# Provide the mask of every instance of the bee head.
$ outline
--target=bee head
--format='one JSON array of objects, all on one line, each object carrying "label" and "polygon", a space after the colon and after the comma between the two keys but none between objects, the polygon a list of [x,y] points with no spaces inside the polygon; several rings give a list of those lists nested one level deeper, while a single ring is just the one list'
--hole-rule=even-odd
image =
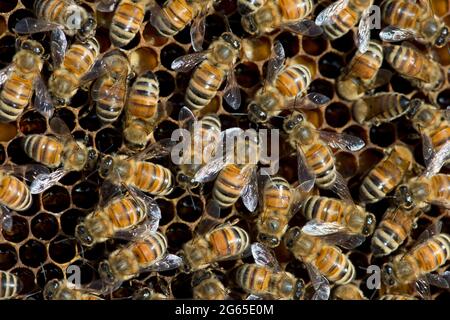
[{"label": "bee head", "polygon": [[225,42],[230,44],[234,49],[239,50],[240,48],[240,42],[239,38],[230,32],[224,32],[221,37]]},{"label": "bee head", "polygon": [[44,290],[43,291],[43,296],[45,300],[52,300],[59,289],[61,285],[60,286],[60,281],[57,279],[53,279],[46,283]]},{"label": "bee head", "polygon": [[101,278],[105,283],[110,285],[115,283],[116,279],[113,274],[112,271],[111,267],[108,261],[102,261],[99,265],[99,274]]},{"label": "bee head", "polygon": [[145,287],[138,290],[133,294],[133,300],[150,300],[150,299],[154,293],[152,289],[150,288]]},{"label": "bee head", "polygon": [[395,192],[395,197],[397,204],[402,206],[406,208],[407,209],[412,208],[414,204],[414,200],[412,194],[410,190],[406,184],[405,184],[398,186],[396,193]]},{"label": "bee head", "polygon": [[94,240],[90,233],[87,229],[85,225],[82,223],[78,225],[75,230],[75,237],[85,246],[91,246],[94,244]]},{"label": "bee head", "polygon": [[385,285],[390,287],[396,285],[397,282],[395,277],[394,270],[392,263],[387,263],[383,265],[382,272],[382,280]]},{"label": "bee head", "polygon": [[259,33],[258,27],[254,17],[254,14],[250,14],[250,15],[243,16],[241,19],[241,23],[245,31],[251,35],[255,35],[255,34]]},{"label": "bee head", "polygon": [[96,19],[92,17],[88,17],[84,23],[82,24],[77,36],[79,40],[83,42],[87,40],[89,38],[93,37],[95,33],[97,25]]},{"label": "bee head", "polygon": [[259,105],[254,102],[253,102],[249,104],[248,109],[248,116],[250,121],[257,123],[263,123],[267,122],[268,118],[267,114]]},{"label": "bee head", "polygon": [[258,241],[269,247],[273,248],[278,246],[280,243],[280,239],[275,236],[262,233],[258,234]]},{"label": "bee head", "polygon": [[45,51],[42,45],[36,41],[32,40],[26,40],[21,43],[21,49],[30,51],[31,52],[34,54],[42,57],[43,56]]},{"label": "bee head", "polygon": [[370,236],[374,231],[376,223],[376,219],[374,215],[370,213],[371,214],[368,214],[365,220],[364,226],[362,230],[362,234],[365,236]]},{"label": "bee head", "polygon": [[302,279],[298,279],[295,285],[294,300],[299,300],[304,296],[305,284],[303,280]]},{"label": "bee head", "polygon": [[299,112],[294,112],[291,116],[287,117],[284,122],[283,125],[284,130],[288,133],[292,132],[297,126],[304,122],[305,118],[303,114]]},{"label": "bee head", "polygon": [[107,178],[111,173],[113,169],[114,165],[114,161],[112,157],[108,155],[103,157],[100,162],[99,173],[100,177],[105,178]]},{"label": "bee head", "polygon": [[177,182],[182,186],[183,186],[189,189],[193,189],[197,187],[199,184],[198,182],[194,180],[194,178],[187,175],[181,172],[179,172],[176,177]]},{"label": "bee head", "polygon": [[297,241],[301,234],[301,229],[298,227],[293,227],[287,231],[284,237],[284,241],[285,245],[288,249],[292,249]]},{"label": "bee head", "polygon": [[441,48],[447,44],[449,40],[449,32],[448,27],[443,27],[439,35],[435,42],[435,46],[439,48]]}]

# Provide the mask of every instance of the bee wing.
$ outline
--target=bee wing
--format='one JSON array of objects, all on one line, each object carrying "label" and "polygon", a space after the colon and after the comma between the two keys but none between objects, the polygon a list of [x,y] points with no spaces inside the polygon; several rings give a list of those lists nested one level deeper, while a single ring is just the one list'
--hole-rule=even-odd
[{"label": "bee wing", "polygon": [[156,262],[149,268],[150,270],[159,271],[165,271],[178,268],[182,265],[182,258],[176,255],[172,254],[167,254],[166,256]]},{"label": "bee wing", "polygon": [[356,44],[357,44],[359,52],[363,53],[367,52],[369,44],[370,38],[371,21],[370,10],[370,5],[362,14],[360,20],[358,28],[358,32]]},{"label": "bee wing", "polygon": [[180,111],[179,114],[178,119],[181,128],[188,130],[192,127],[192,125],[198,121],[196,117],[190,109],[184,106],[183,106]]},{"label": "bee wing", "polygon": [[62,63],[67,49],[67,45],[68,45],[66,36],[64,32],[59,28],[52,30],[51,37],[51,54],[53,65],[55,69],[59,67]]},{"label": "bee wing", "polygon": [[303,150],[302,150],[300,145],[298,145],[297,148],[298,175],[299,184],[299,188],[304,192],[309,192],[313,187],[315,182],[316,176],[315,174],[308,164],[305,156]]},{"label": "bee wing", "polygon": [[349,204],[354,204],[353,200],[351,195],[347,184],[345,180],[340,173],[336,171],[336,176],[335,181],[331,188],[331,190],[337,194],[340,198]]},{"label": "bee wing", "polygon": [[270,250],[262,244],[257,242],[252,244],[251,245],[251,252],[256,264],[261,266],[268,267],[276,272],[280,271],[282,269],[281,268],[276,258]]},{"label": "bee wing", "polygon": [[36,179],[36,177],[40,174],[47,174],[50,172],[48,168],[43,165],[39,164],[28,164],[26,165],[4,165],[0,166],[0,170],[8,173],[20,178],[23,178],[28,181],[32,181]]},{"label": "bee wing", "polygon": [[249,294],[245,300],[263,300],[263,298],[259,296],[252,294],[250,294],[250,296]]},{"label": "bee wing", "polygon": [[408,29],[404,29],[393,26],[388,26],[381,30],[380,34],[379,32],[380,39],[386,42],[396,42],[414,38],[417,34],[414,30]]},{"label": "bee wing", "polygon": [[365,87],[368,90],[374,89],[380,87],[389,83],[394,73],[386,69],[380,69],[377,73],[375,80],[373,83]]},{"label": "bee wing", "polygon": [[47,174],[39,174],[36,178],[31,184],[30,186],[30,190],[31,194],[40,194],[54,185],[67,173],[64,169],[60,168],[51,173]]},{"label": "bee wing", "polygon": [[446,271],[442,274],[432,273],[427,274],[426,277],[429,284],[440,288],[449,289],[450,287],[450,271]]},{"label": "bee wing", "polygon": [[355,249],[355,248],[360,246],[366,239],[367,238],[362,235],[358,234],[354,234],[346,232],[337,232],[337,233],[324,236],[324,240],[329,243],[334,244],[346,249],[350,250]]},{"label": "bee wing", "polygon": [[302,227],[302,231],[307,234],[313,236],[322,236],[336,233],[345,230],[345,227],[335,222],[322,222],[315,220],[310,220]]},{"label": "bee wing", "polygon": [[102,57],[97,59],[94,64],[86,74],[81,78],[80,83],[83,85],[100,77],[108,73],[108,69],[106,60],[104,59],[108,58],[103,55]]},{"label": "bee wing", "polygon": [[285,59],[285,51],[280,41],[275,41],[271,57],[268,63],[266,80],[269,84],[270,83],[275,79],[276,75],[280,72],[283,67]]},{"label": "bee wing", "polygon": [[51,119],[49,124],[52,131],[54,133],[60,136],[68,137],[72,137],[71,134],[71,132],[69,128],[65,122],[60,118],[55,116]]},{"label": "bee wing", "polygon": [[171,66],[172,70],[180,72],[187,72],[189,71],[201,62],[206,59],[208,51],[203,51],[185,55],[177,58],[172,62]]},{"label": "bee wing", "polygon": [[34,106],[38,112],[42,114],[45,118],[51,118],[54,112],[54,108],[52,100],[45,83],[40,75],[38,75],[35,80],[34,85],[35,95],[34,102]]},{"label": "bee wing", "polygon": [[323,29],[319,26],[313,21],[308,19],[304,19],[304,20],[299,21],[282,25],[282,27],[287,29],[292,32],[300,34],[304,36],[315,37],[319,36],[323,33]]},{"label": "bee wing", "polygon": [[149,219],[154,222],[150,230],[155,233],[159,225],[159,222],[161,218],[161,213],[160,209],[158,205],[154,199],[137,188],[129,186],[123,183],[122,182],[123,187],[127,189],[132,197],[139,201],[139,200],[143,202],[146,206],[147,211],[146,213]]},{"label": "bee wing", "polygon": [[141,160],[146,160],[154,158],[163,157],[169,155],[172,149],[178,142],[173,140],[170,138],[165,138],[149,145],[143,150],[130,157],[130,159]]},{"label": "bee wing", "polygon": [[329,6],[319,13],[315,20],[315,24],[318,26],[327,25],[332,23],[333,18],[337,16],[348,4],[349,0],[338,0]]},{"label": "bee wing", "polygon": [[430,284],[428,282],[427,278],[423,277],[418,278],[415,283],[415,288],[417,292],[421,297],[422,299],[427,300],[431,300]]},{"label": "bee wing", "polygon": [[319,108],[330,102],[330,98],[322,94],[314,92],[312,92],[298,99],[299,95],[293,99],[292,99],[285,104],[282,109],[307,110],[314,110]]},{"label": "bee wing", "polygon": [[14,68],[14,64],[11,64],[0,70],[0,86],[4,85],[3,84],[8,78],[11,72]]},{"label": "bee wing", "polygon": [[314,266],[308,263],[305,263],[311,282],[315,291],[314,296],[313,294],[312,300],[327,300],[329,299],[330,291],[330,287],[329,282],[326,277],[322,275],[318,269]]},{"label": "bee wing", "polygon": [[227,78],[227,83],[225,88],[224,89],[224,94],[223,96],[228,105],[229,105],[235,110],[239,109],[239,108],[241,104],[241,97],[240,90],[237,83],[234,71],[232,68],[228,73]]},{"label": "bee wing", "polygon": [[244,188],[243,188],[241,197],[243,202],[245,206],[250,212],[254,212],[258,204],[258,183],[257,172],[256,167],[252,167],[254,168],[249,169],[248,177],[248,181]]},{"label": "bee wing", "polygon": [[58,28],[61,28],[61,25],[55,23],[51,23],[43,20],[30,17],[27,17],[22,19],[17,22],[14,28],[14,31],[19,34],[31,34],[35,33],[52,31]]},{"label": "bee wing", "polygon": [[110,12],[114,11],[115,6],[119,0],[98,0],[96,9],[100,12]]},{"label": "bee wing", "polygon": [[[197,235],[203,235],[207,233],[208,231],[212,230],[220,224],[216,219],[220,219],[220,207],[218,203],[214,200],[209,200],[206,206],[205,211],[200,221],[197,225],[195,229],[196,236]],[[213,218],[214,220],[210,219],[208,218]]]},{"label": "bee wing", "polygon": [[345,151],[349,151],[353,152],[358,151],[365,146],[365,142],[361,138],[353,136],[348,134],[331,132],[327,131],[319,130],[319,135],[322,140],[327,143],[333,148],[338,148]]},{"label": "bee wing", "polygon": [[0,205],[0,232],[3,230],[8,232],[11,231],[12,231],[13,225],[13,219],[11,213],[11,211],[6,207],[2,205]]},{"label": "bee wing", "polygon": [[[426,177],[431,177],[439,172],[446,160],[449,158],[450,154],[450,141],[447,141],[441,148],[430,157],[428,161],[427,166],[423,174]],[[426,139],[422,141],[425,141],[430,138],[424,138]],[[431,145],[431,140],[430,142],[426,142]],[[426,146],[425,146],[425,148],[430,148]],[[426,159],[428,158],[423,157]]]},{"label": "bee wing", "polygon": [[204,38],[205,34],[205,24],[206,12],[202,12],[195,18],[191,25],[190,31],[191,41],[192,47],[195,52],[199,52],[203,51],[202,45],[203,45]]},{"label": "bee wing", "polygon": [[435,223],[432,224],[421,233],[417,239],[415,243],[410,250],[414,249],[415,248],[429,239],[435,235],[439,234],[441,232],[442,226],[442,220],[441,222],[440,220]]}]

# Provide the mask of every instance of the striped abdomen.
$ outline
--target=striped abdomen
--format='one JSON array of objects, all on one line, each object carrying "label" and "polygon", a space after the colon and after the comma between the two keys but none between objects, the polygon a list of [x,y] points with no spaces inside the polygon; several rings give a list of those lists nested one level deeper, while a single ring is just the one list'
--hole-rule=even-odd
[{"label": "striped abdomen", "polygon": [[[290,184],[283,178],[278,176],[271,179],[265,187],[263,195],[264,212],[274,212],[279,215],[286,216],[290,216],[290,209],[292,201],[294,196]],[[264,213],[261,214],[264,215]]]},{"label": "striped abdomen", "polygon": [[180,31],[184,29],[194,18],[197,14],[197,10],[190,4],[189,5],[187,0],[169,0],[164,6],[160,14],[156,15],[152,15],[151,20],[152,25],[164,36],[168,37],[176,34]]},{"label": "striped abdomen", "polygon": [[211,256],[212,262],[224,260],[229,258],[236,257],[240,255],[248,248],[250,241],[249,237],[246,231],[239,227],[235,226],[223,226],[225,227],[218,228],[210,232],[206,237],[211,249]]},{"label": "striped abdomen", "polygon": [[172,174],[170,170],[160,165],[142,161],[131,161],[131,172],[129,172],[129,176],[127,178],[127,182],[132,185],[145,192],[147,192],[153,195],[165,195],[171,192],[174,186]]},{"label": "striped abdomen", "polygon": [[403,46],[391,46],[386,49],[386,53],[385,57],[388,63],[399,73],[407,77],[409,77],[428,83],[434,75],[428,73],[429,69],[427,65],[432,63],[432,61],[428,61],[428,59],[421,53],[409,47]]},{"label": "striped abdomen", "polygon": [[325,34],[329,39],[333,40],[339,38],[345,34],[353,27],[356,25],[359,19],[360,15],[356,11],[352,10],[348,6],[343,9],[340,13],[335,16],[331,17],[331,23],[322,25]]},{"label": "striped abdomen", "polygon": [[312,0],[279,0],[278,5],[280,9],[283,19],[283,21],[287,22],[291,21],[293,22],[301,20],[307,17],[313,11],[314,4]]},{"label": "striped abdomen", "polygon": [[159,84],[157,79],[153,72],[148,71],[137,78],[132,87],[128,98],[127,105],[127,114],[141,119],[151,119],[155,115],[159,98]]},{"label": "striped abdomen", "polygon": [[127,89],[126,80],[123,79],[124,84],[117,84],[117,80],[111,77],[105,77],[98,79],[94,85],[94,93],[93,97],[96,101],[96,113],[100,120],[106,123],[110,123],[116,121],[119,117],[124,107],[126,97]]},{"label": "striped abdomen", "polygon": [[0,183],[0,203],[13,210],[19,211],[23,211],[27,209],[31,206],[32,201],[31,194],[29,190],[27,185],[15,177],[11,176],[4,175]]},{"label": "striped abdomen", "polygon": [[316,196],[309,196],[304,202],[301,208],[302,214],[309,220],[313,219],[317,221],[324,222],[333,222],[342,223],[344,218],[345,212],[345,207],[342,202],[336,199],[326,197]]},{"label": "striped abdomen", "polygon": [[418,300],[418,299],[412,296],[400,295],[387,294],[380,297],[379,300]]},{"label": "striped abdomen", "polygon": [[402,259],[413,259],[417,264],[421,273],[424,274],[435,271],[437,269],[441,266],[445,264],[450,257],[450,236],[446,234],[442,233],[432,237],[422,244],[415,248]]},{"label": "striped abdomen", "polygon": [[41,163],[51,168],[56,168],[60,166],[62,162],[62,158],[64,146],[60,141],[55,138],[43,135],[33,134],[34,135],[29,135],[24,139],[23,146],[25,153],[31,158],[37,162]]},{"label": "striped abdomen", "polygon": [[355,120],[362,124],[365,121],[369,121],[381,123],[391,121],[404,115],[410,109],[410,100],[405,95],[397,93],[379,93],[372,96],[366,96],[356,102],[353,109],[353,113]]},{"label": "striped abdomen", "polygon": [[334,157],[331,151],[328,147],[321,143],[317,143],[304,147],[308,149],[305,152],[306,160],[309,167],[313,170],[316,175],[316,184],[321,188],[330,188],[334,184],[336,177],[336,171]]},{"label": "striped abdomen", "polygon": [[247,182],[246,177],[242,173],[242,166],[234,164],[229,164],[224,167],[220,172],[214,184],[213,191],[213,197],[218,203],[220,207],[224,208],[232,206],[239,198]]},{"label": "striped abdomen", "polygon": [[66,53],[61,67],[65,69],[75,76],[78,80],[86,74],[91,68],[94,64],[99,54],[100,50],[100,46],[98,42],[95,38],[90,38],[83,42],[77,42],[70,46],[69,50]]},{"label": "striped abdomen", "polygon": [[237,269],[236,278],[237,284],[247,292],[253,294],[257,295],[262,294],[269,294],[273,292],[277,292],[276,287],[275,279],[273,271],[265,267],[254,264],[244,264]]},{"label": "striped abdomen", "polygon": [[388,209],[389,211],[383,219],[375,231],[371,243],[371,249],[375,256],[380,256],[388,255],[396,250],[405,241],[413,227],[414,222],[417,214],[416,209],[406,210],[400,207],[395,209]]},{"label": "striped abdomen", "polygon": [[[87,13],[84,8],[79,6],[74,2],[72,6],[67,0],[37,0],[34,5],[34,10],[38,18],[65,26],[65,33],[70,36],[73,36],[81,26],[81,25],[87,18]],[[79,24],[74,24],[74,21],[79,21]]]},{"label": "striped abdomen", "polygon": [[314,266],[329,280],[338,284],[346,284],[350,282],[354,279],[355,275],[355,269],[352,263],[338,248],[330,246],[323,246],[317,256],[313,261]]},{"label": "striped abdomen", "polygon": [[442,128],[431,135],[431,141],[435,152],[439,151],[446,143],[450,141],[450,127],[448,126],[448,122],[444,122],[445,125],[441,127]]},{"label": "striped abdomen", "polygon": [[373,41],[370,41],[368,49],[365,53],[361,54],[356,54],[354,58],[351,61],[349,68],[349,75],[355,77],[365,80],[369,81],[375,79],[376,76],[382,64],[384,58],[383,55],[383,49],[381,45]]},{"label": "striped abdomen", "polygon": [[294,65],[284,69],[277,77],[274,85],[283,96],[288,97],[295,97],[300,94],[306,91],[311,81],[311,74],[308,68],[302,65]]},{"label": "striped abdomen", "polygon": [[145,14],[145,1],[140,1],[122,0],[116,9],[110,27],[110,38],[113,45],[117,47],[121,47],[127,45],[134,37],[138,32],[143,22]]},{"label": "striped abdomen", "polygon": [[428,196],[428,200],[433,201],[438,201],[444,203],[449,203],[450,199],[450,175],[446,174],[436,174],[430,178],[431,187],[431,191],[429,195]]},{"label": "striped abdomen", "polygon": [[19,278],[15,275],[11,273],[4,271],[0,271],[0,300],[6,300],[11,299],[17,297],[17,296],[22,289],[22,283]]},{"label": "striped abdomen", "polygon": [[382,5],[382,17],[385,24],[399,27],[405,29],[411,29],[415,30],[419,19],[421,18],[421,10],[416,4],[406,1],[390,0],[386,0]]},{"label": "striped abdomen", "polygon": [[211,62],[208,59],[203,61],[193,73],[186,92],[185,102],[190,109],[195,110],[201,109],[207,105],[216,95],[229,70],[228,66],[219,67]]},{"label": "striped abdomen", "polygon": [[9,122],[15,121],[22,113],[24,108],[29,104],[33,91],[33,85],[35,77],[33,74],[27,74],[14,70],[9,76],[7,80],[4,83],[0,93],[0,121]]}]

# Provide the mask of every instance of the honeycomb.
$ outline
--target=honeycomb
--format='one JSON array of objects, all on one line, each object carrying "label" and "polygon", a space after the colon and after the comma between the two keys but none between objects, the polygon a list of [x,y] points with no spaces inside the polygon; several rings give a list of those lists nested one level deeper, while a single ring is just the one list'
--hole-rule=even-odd
[{"label": "honeycomb", "polygon": [[[331,41],[320,38],[312,39],[284,31],[276,31],[268,35],[246,38],[243,43],[244,50],[235,70],[243,98],[239,111],[232,110],[218,94],[202,113],[214,112],[219,115],[224,129],[236,126],[247,128],[251,126],[245,116],[232,116],[231,112],[244,113],[251,97],[262,83],[265,69],[274,41],[280,41],[285,49],[287,58],[305,64],[313,70],[314,78],[309,90],[321,93],[331,98],[331,102],[319,110],[308,111],[308,117],[320,128],[349,133],[363,139],[367,145],[357,153],[336,152],[337,167],[345,178],[356,200],[361,177],[383,157],[383,150],[399,141],[410,147],[418,164],[422,164],[420,136],[404,118],[375,127],[360,125],[352,118],[351,103],[341,100],[335,90],[335,80],[356,51],[353,39],[355,29],[339,39]],[[25,212],[13,213],[13,230],[0,234],[0,269],[16,274],[25,285],[20,294],[42,300],[41,290],[49,279],[67,277],[67,266],[78,265],[82,272],[82,285],[99,278],[96,270],[99,262],[125,242],[118,240],[111,240],[88,249],[81,247],[73,237],[76,223],[96,207],[100,198],[99,189],[101,181],[97,173],[86,174],[73,172],[68,174],[56,185],[39,195],[33,196],[33,206]],[[154,140],[170,137],[173,130],[178,128],[177,119],[190,73],[175,73],[170,67],[172,61],[190,51],[189,27],[173,37],[161,37],[150,24],[148,12],[145,21],[136,37],[124,48],[136,73],[151,70],[155,72],[160,83],[162,103],[170,102],[173,108],[169,118],[161,123],[153,133]],[[118,123],[102,125],[89,104],[89,93],[84,89],[79,89],[70,106],[56,110],[56,114],[66,122],[75,138],[87,138],[89,145],[105,155],[127,151]],[[202,216],[207,194],[198,188],[189,193],[177,187],[168,197],[156,197],[162,213],[161,230],[167,235],[170,253],[177,253],[184,243],[193,237],[195,228]],[[33,163],[20,148],[20,141],[26,134],[44,134],[51,133],[47,119],[28,107],[16,123],[0,124],[0,164],[21,164]],[[167,288],[174,299],[193,297],[190,282],[192,275],[178,270],[141,274],[136,281],[127,281],[113,294],[111,298],[129,298],[139,286],[148,284]],[[32,15],[33,0],[0,0],[0,62],[2,67],[10,63],[15,51],[15,35],[12,29],[18,20]],[[448,76],[441,91],[425,95],[400,76],[394,75],[390,83],[378,90],[399,92],[411,97],[426,98],[443,109],[450,107],[450,58],[447,48],[433,49]],[[205,47],[225,30],[223,14],[227,16],[233,32],[239,36],[247,36],[241,26],[234,0],[222,0],[206,18]],[[367,276],[365,269],[372,264],[381,265],[389,258],[375,259],[370,252],[370,241],[366,241],[363,245],[346,253],[355,265],[357,276],[356,282],[367,297],[378,298],[383,292],[368,290],[364,283]],[[431,210],[421,217],[407,244],[402,248],[408,248],[425,228],[439,219],[444,222],[443,232],[450,233],[450,216],[448,212],[432,205]],[[250,214],[239,200],[233,208],[221,212],[220,221],[239,219],[239,225],[245,228],[254,240],[256,235],[255,224],[256,215]],[[216,272],[227,287],[231,289],[232,298],[244,298],[243,290],[237,288],[232,278],[233,270],[243,262],[252,262],[251,257],[241,260],[221,262]],[[283,268],[308,283],[309,278],[302,264],[293,258],[281,245],[275,252]],[[113,15],[97,12],[98,28],[96,34],[102,53],[112,49],[107,29]],[[297,179],[295,154],[287,152],[283,156],[279,173],[293,184]],[[450,26],[450,2],[446,0],[434,0],[434,11]],[[366,207],[380,220],[390,201],[385,199]],[[41,33],[31,36],[43,44],[49,53],[49,35]],[[450,293],[432,287],[433,299],[449,299]],[[95,12],[94,0],[83,0],[80,4],[91,12]],[[291,221],[291,225],[303,225],[305,221],[298,213]],[[328,1],[320,1],[313,12],[315,16],[327,5]],[[274,126],[280,126],[279,119],[274,119]],[[372,32],[372,38],[377,39],[377,32]],[[48,77],[49,71],[45,67],[44,76]],[[176,166],[168,166],[172,171],[176,172]],[[170,163],[166,158],[159,163]]]}]

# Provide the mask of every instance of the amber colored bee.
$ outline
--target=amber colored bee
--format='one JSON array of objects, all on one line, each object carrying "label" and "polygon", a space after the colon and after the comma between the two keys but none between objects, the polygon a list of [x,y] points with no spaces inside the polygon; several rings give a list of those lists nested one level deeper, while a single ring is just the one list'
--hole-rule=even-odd
[{"label": "amber colored bee", "polygon": [[224,260],[236,259],[249,247],[250,243],[249,236],[245,230],[239,227],[227,223],[217,227],[203,235],[198,235],[183,245],[183,251],[185,263],[185,267],[191,271],[203,269],[216,262]]},{"label": "amber colored bee", "polygon": [[407,171],[411,170],[414,159],[412,153],[407,147],[397,144],[389,150],[383,160],[380,161],[367,175],[362,182],[359,190],[360,200],[364,203],[371,203],[376,202],[384,198],[389,193],[395,189],[397,185],[401,183]]},{"label": "amber colored bee", "polygon": [[237,269],[236,276],[236,281],[238,285],[253,296],[269,296],[276,299],[281,299],[300,300],[304,294],[305,284],[303,280],[295,278],[295,276],[288,272],[282,271],[275,257],[262,245],[256,243],[252,245],[252,253],[256,263],[254,264],[243,264]]},{"label": "amber colored bee", "polygon": [[378,43],[374,41],[369,41],[367,52],[363,53],[357,52],[350,62],[344,73],[338,78],[337,85],[338,94],[345,99],[352,101],[362,98],[368,90],[375,88],[389,82],[390,78],[390,74],[386,73],[383,69],[380,70],[383,60],[383,47]]},{"label": "amber colored bee", "polygon": [[14,56],[12,63],[0,71],[0,122],[10,122],[14,121],[20,116],[31,101],[33,93],[35,93],[34,106],[37,110],[47,116],[53,113],[51,109],[52,105],[44,82],[41,77],[41,71],[43,67],[43,59],[44,49],[41,44],[33,40],[25,40],[20,45],[19,49]]},{"label": "amber colored bee", "polygon": [[335,300],[367,300],[367,298],[365,297],[363,292],[355,285],[351,283],[343,285],[336,286],[338,287],[333,288],[332,295],[332,299]]},{"label": "amber colored bee", "polygon": [[410,81],[412,84],[425,91],[435,91],[439,89],[445,80],[445,76],[443,71],[440,67],[439,63],[424,54],[417,49],[411,46],[401,45],[394,45],[384,48],[385,58],[388,63],[401,75]]},{"label": "amber colored bee", "polygon": [[358,34],[356,38],[359,51],[363,53],[367,51],[370,38],[371,21],[370,10],[374,0],[338,0],[331,4],[321,12],[320,12],[315,21],[317,25],[322,27],[325,35],[332,40],[342,37],[359,22],[358,29]]},{"label": "amber colored bee", "polygon": [[284,241],[286,246],[296,258],[307,264],[307,266],[315,268],[318,272],[329,280],[337,284],[349,284],[355,277],[355,268],[351,261],[342,252],[338,247],[327,243],[320,237],[311,236],[301,231],[300,227],[293,227],[286,232]]},{"label": "amber colored bee", "polygon": [[166,195],[173,191],[174,185],[174,179],[170,170],[160,165],[145,161],[142,161],[136,158],[129,158],[121,155],[113,156],[108,155],[101,159],[99,172],[100,176],[119,186],[122,183],[153,195]]},{"label": "amber colored bee", "polygon": [[385,0],[382,4],[382,16],[384,23],[389,26],[382,30],[380,34],[380,38],[385,41],[394,42],[412,38],[423,43],[431,44],[439,48],[445,46],[449,40],[449,30],[444,21],[434,14],[432,5],[429,0],[422,0],[417,2],[413,2],[404,0]]},{"label": "amber colored bee", "polygon": [[238,12],[242,15],[247,15],[255,12],[261,8],[268,0],[238,0],[237,3]]},{"label": "amber colored bee", "polygon": [[172,69],[176,71],[186,72],[198,65],[193,73],[188,86],[185,97],[185,103],[191,110],[196,111],[202,109],[211,102],[212,99],[216,96],[223,81],[227,78],[227,84],[224,90],[224,98],[229,105],[235,109],[239,108],[241,100],[240,94],[235,77],[233,68],[240,54],[240,39],[232,33],[225,32],[216,40],[211,43],[208,49],[204,51],[186,55],[175,59],[172,64]]},{"label": "amber colored bee", "polygon": [[378,300],[418,300],[418,299],[412,296],[402,295],[398,295],[389,294],[381,296]]},{"label": "amber colored bee", "polygon": [[23,285],[20,279],[15,275],[9,272],[5,271],[0,271],[0,300],[5,300],[12,299],[16,298],[19,294],[23,287]]},{"label": "amber colored bee", "polygon": [[44,299],[49,300],[104,300],[94,293],[86,289],[77,288],[74,284],[64,280],[53,279],[46,283],[43,292]]},{"label": "amber colored bee", "polygon": [[[317,36],[322,33],[322,29],[318,27],[311,21],[306,19],[311,13],[314,7],[314,3],[313,0],[284,0],[282,1],[266,1],[262,4],[254,11],[242,16],[241,23],[245,31],[252,35],[260,35],[265,33],[269,33],[279,28],[310,36]],[[255,6],[249,1],[241,1],[241,8],[249,8]]]},{"label": "amber colored bee", "polygon": [[222,283],[214,273],[210,271],[200,270],[194,274],[191,282],[193,293],[193,298],[200,300],[225,300],[228,295],[228,291]]},{"label": "amber colored bee", "polygon": [[75,94],[82,83],[82,79],[90,70],[94,65],[100,53],[100,46],[97,40],[92,37],[83,42],[77,41],[72,44],[66,52],[60,52],[58,57],[53,56],[54,64],[54,70],[49,79],[49,91],[57,105],[65,105],[70,103],[71,99]]},{"label": "amber colored bee", "polygon": [[159,94],[159,83],[154,73],[148,70],[137,78],[131,88],[129,93],[125,108],[126,117],[124,127],[124,137],[129,146],[141,149],[147,144],[150,135],[158,123],[160,116],[158,108]]},{"label": "amber colored bee", "polygon": [[381,256],[388,255],[397,250],[407,238],[410,233],[415,226],[417,220],[421,213],[421,209],[415,208],[407,209],[400,207],[389,208],[383,217],[381,222],[375,231],[371,241],[371,251],[377,256]]},{"label": "amber colored bee", "polygon": [[[0,170],[0,204],[12,210],[19,211],[24,211],[31,207],[32,199],[29,187],[23,182],[14,176],[5,172],[7,171]],[[1,211],[0,213],[0,219],[1,217]]]},{"label": "amber colored bee", "polygon": [[106,285],[114,288],[121,283],[134,277],[145,271],[151,270],[156,271],[160,271],[178,268],[181,263],[181,259],[177,256],[167,253],[167,238],[161,232],[152,232],[145,235],[146,236],[136,238],[126,246],[116,250],[110,254],[107,260],[103,261],[99,264],[99,274]]},{"label": "amber colored bee", "polygon": [[129,77],[133,74],[131,72],[131,67],[128,59],[125,55],[118,51],[113,51],[112,53],[104,57],[103,61],[105,66],[103,73],[93,84],[91,94],[92,94],[92,98],[96,103],[96,112],[99,119],[105,123],[111,123],[117,120],[121,114],[124,107],[127,95]]}]

